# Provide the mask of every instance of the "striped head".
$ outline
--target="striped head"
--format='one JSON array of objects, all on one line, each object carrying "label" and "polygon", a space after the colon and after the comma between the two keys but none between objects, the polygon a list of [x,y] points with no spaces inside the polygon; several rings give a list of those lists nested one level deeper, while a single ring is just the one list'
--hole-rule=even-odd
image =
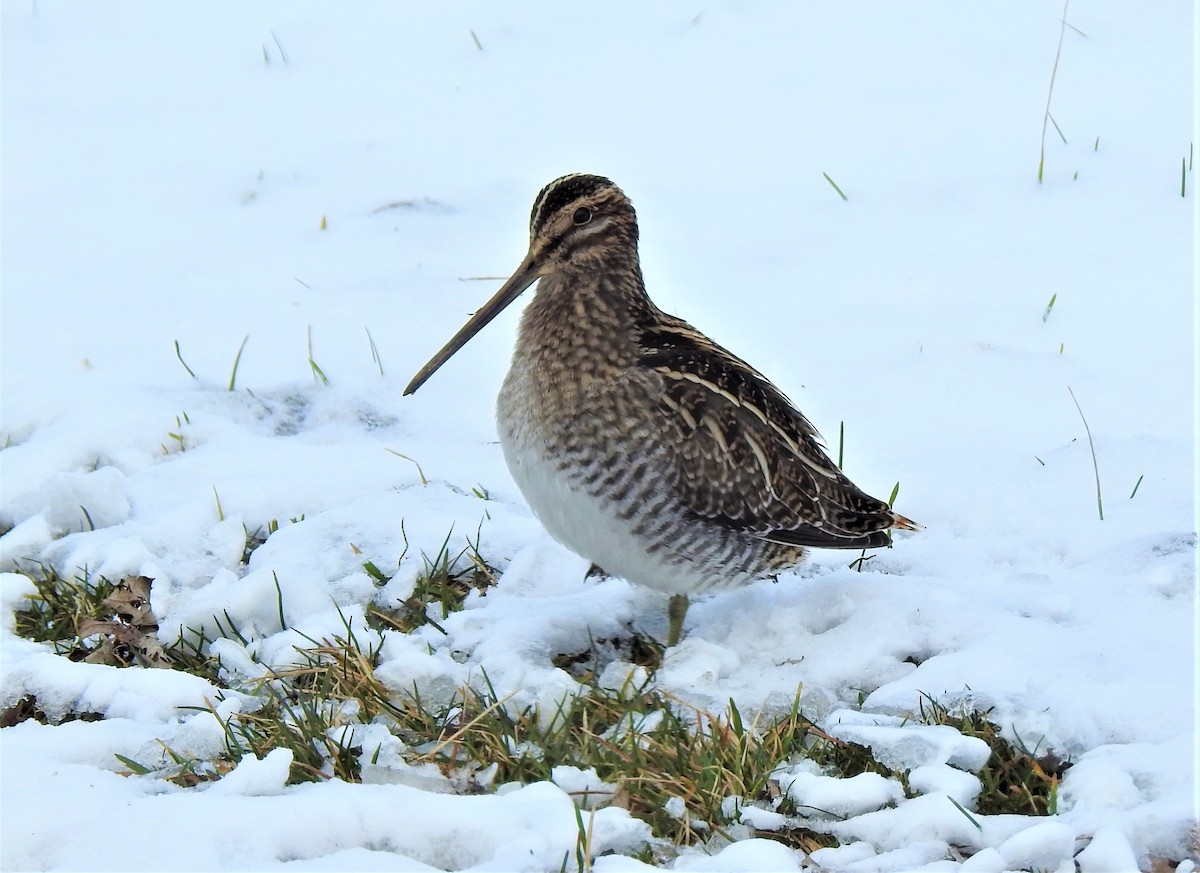
[{"label": "striped head", "polygon": [[635,275],[638,288],[641,283],[637,252],[638,231],[635,210],[626,195],[607,178],[584,174],[570,174],[557,179],[541,190],[533,205],[530,222],[530,245],[526,257],[500,289],[414,377],[405,390],[406,395],[414,392],[459,349],[534,282],[543,277],[603,271],[609,273],[624,271]]},{"label": "striped head", "polygon": [[635,210],[627,196],[610,180],[600,176],[584,174],[569,174],[555,180],[544,187],[535,200],[530,217],[530,256],[539,264],[538,276],[562,273],[585,272],[611,260],[624,265],[636,263],[638,234]]}]

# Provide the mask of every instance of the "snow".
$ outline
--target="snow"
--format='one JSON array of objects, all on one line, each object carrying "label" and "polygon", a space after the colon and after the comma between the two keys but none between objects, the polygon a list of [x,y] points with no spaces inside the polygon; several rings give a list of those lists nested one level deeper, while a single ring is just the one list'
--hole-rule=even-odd
[{"label": "snow", "polygon": [[698,873],[726,873],[752,873],[763,870],[792,871],[802,870],[801,859],[796,852],[778,843],[760,839],[751,839],[731,844],[711,856],[691,855],[680,859],[673,869]]},{"label": "snow", "polygon": [[1137,868],[1137,861],[1135,855],[1124,835],[1116,828],[1098,828],[1090,843],[1077,855],[1080,873],[1119,873]]},{"label": "snow", "polygon": [[874,758],[892,769],[907,770],[939,764],[949,764],[962,770],[978,771],[985,765],[991,750],[982,739],[964,736],[948,725],[915,725],[898,717],[840,709],[826,718],[826,731],[837,739],[866,746],[871,749]]},{"label": "snow", "polygon": [[1069,871],[1073,866],[1071,859],[1074,848],[1074,830],[1067,825],[1056,821],[1035,824],[1015,834],[998,847],[998,851],[1009,867],[1016,869],[1024,869],[1036,867],[1040,869],[1056,869],[1065,863]]},{"label": "snow", "polygon": [[245,755],[235,768],[219,781],[208,787],[209,793],[250,796],[263,796],[283,793],[294,756],[290,750],[273,749],[260,760],[253,755]]},{"label": "snow", "polygon": [[915,766],[909,772],[909,786],[916,794],[943,794],[952,798],[962,806],[968,808],[973,806],[981,790],[981,784],[978,778],[971,774],[945,764]]},{"label": "snow", "polygon": [[594,768],[583,769],[567,765],[559,765],[552,768],[551,778],[553,782],[575,799],[577,805],[586,808],[598,806],[611,799],[618,789],[617,785],[602,781]]},{"label": "snow", "polygon": [[[248,641],[217,644],[231,686],[298,658],[296,645],[363,626],[368,604],[397,605],[450,531],[452,555],[470,541],[503,572],[498,586],[433,628],[375,635],[386,685],[442,702],[485,674],[513,710],[535,704],[548,720],[582,688],[549,658],[639,629],[665,635],[665,598],[617,579],[584,580],[587,564],[547,538],[503,466],[491,411],[514,335],[518,307],[500,317],[413,397],[399,396],[407,380],[499,283],[524,255],[527,211],[542,184],[571,170],[609,174],[638,207],[646,282],[658,305],[691,321],[772,378],[836,445],[844,421],[846,471],[882,497],[899,481],[898,509],[927,527],[853,570],[849,554],[818,552],[795,573],[698,600],[652,686],[717,713],[733,698],[747,724],[788,713],[798,690],[805,715],[911,770],[912,799],[888,782],[781,768],[847,818],[827,822],[843,845],[805,854],[764,838],[684,848],[661,864],[692,870],[1122,869],[1196,857],[1196,432],[1195,173],[1180,198],[1180,162],[1195,142],[1194,5],[1072,3],[1054,89],[1045,174],[1036,182],[1039,140],[1063,5],[1037,0],[987,5],[810,4],[414,5],[174,4],[11,0],[2,6],[3,203],[0,380],[0,708],[32,693],[47,713],[100,712],[104,720],[2,729],[0,865],[7,869],[556,870],[576,861],[575,793],[600,780],[564,769],[555,781],[463,796],[432,766],[411,764],[382,725],[356,727],[381,752],[359,783],[284,785],[285,752],[248,760],[211,786],[185,790],[151,776],[125,776],[116,755],[155,763],[170,749],[203,758],[224,748],[218,721],[249,701],[186,673],[73,663],[12,632],[38,562],[68,575],[149,575],[163,643],[229,615]],[[968,816],[982,754],[972,739],[913,721],[924,694],[947,706],[985,709],[1009,739],[1069,758],[1056,817]],[[589,812],[597,871],[641,870],[647,826],[612,805]],[[601,677],[605,688],[642,687],[645,670],[615,661]],[[1103,491],[1100,521],[1089,439],[1068,387],[1089,422]],[[742,820],[770,828],[774,811],[740,803]],[[247,535],[279,527],[242,565]],[[380,589],[362,569],[368,560],[395,578]],[[112,839],[130,821],[138,838]]]},{"label": "snow", "polygon": [[782,789],[798,807],[841,818],[851,817],[897,803],[903,798],[904,793],[899,783],[875,773],[863,773],[847,778],[836,778],[815,772],[815,766],[809,761],[802,761],[793,767],[780,769],[773,774]]}]

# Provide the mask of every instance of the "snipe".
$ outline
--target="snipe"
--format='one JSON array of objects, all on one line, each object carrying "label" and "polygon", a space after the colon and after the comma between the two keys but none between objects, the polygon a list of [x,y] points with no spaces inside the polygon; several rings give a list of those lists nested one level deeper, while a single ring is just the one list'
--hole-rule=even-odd
[{"label": "snipe", "polygon": [[743,584],[797,565],[806,547],[855,549],[888,545],[891,528],[920,528],[855,486],[824,453],[817,430],[762,374],[682,321],[658,309],[646,294],[638,256],[638,228],[632,203],[608,178],[575,173],[553,181],[540,192],[531,210],[529,254],[502,287],[414,377],[403,393],[412,394],[461,347],[538,279],[538,291],[522,317],[514,356],[496,404],[500,441],[510,472],[537,516],[554,538],[609,573],[672,594],[668,646],[678,642],[690,593]]}]

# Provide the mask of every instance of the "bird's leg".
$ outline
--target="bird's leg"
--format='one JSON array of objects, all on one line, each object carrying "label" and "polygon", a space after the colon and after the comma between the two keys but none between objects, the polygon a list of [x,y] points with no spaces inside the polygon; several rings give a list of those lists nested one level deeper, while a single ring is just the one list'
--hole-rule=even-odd
[{"label": "bird's leg", "polygon": [[685,617],[689,606],[688,596],[684,594],[674,594],[670,597],[668,607],[669,629],[667,643],[668,648],[676,646],[679,642]]}]

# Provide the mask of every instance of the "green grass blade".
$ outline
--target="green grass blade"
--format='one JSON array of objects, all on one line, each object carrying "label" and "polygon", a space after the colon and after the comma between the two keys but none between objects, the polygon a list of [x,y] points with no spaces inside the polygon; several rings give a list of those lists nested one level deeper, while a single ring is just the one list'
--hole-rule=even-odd
[{"label": "green grass blade", "polygon": [[[1049,124],[1052,120],[1050,110],[1054,85],[1061,56],[1067,23],[1067,13],[1069,0],[1064,0],[1063,13],[1061,19],[1062,24],[1050,79],[1043,121],[1043,128],[1041,138],[1041,147],[1038,171],[1038,182],[1042,183],[1044,175],[1045,147],[1045,139]],[[1059,134],[1063,136],[1060,129]]]},{"label": "green grass blade", "polygon": [[1098,464],[1092,435],[1088,423],[1076,398],[1072,389],[1068,385],[1068,390],[1083,422],[1088,439],[1089,445],[1091,452],[1095,476],[1098,509],[1100,521],[1104,521],[1100,479],[1098,469]]},{"label": "green grass blade", "polygon": [[848,201],[848,197],[837,184],[828,174],[823,172],[822,174],[826,180],[833,188],[841,198],[844,201]]},{"label": "green grass blade", "polygon": [[174,344],[175,352],[178,359],[190,376],[194,379],[199,379],[196,375],[183,359],[181,353],[180,344],[178,340],[174,340]]},{"label": "green grass blade", "polygon": [[123,755],[114,753],[114,757],[120,761],[134,773],[137,775],[145,775],[151,773],[151,769]]},{"label": "green grass blade", "polygon": [[1062,140],[1063,144],[1068,144],[1067,138],[1051,114],[1048,119]]},{"label": "green grass blade", "polygon": [[243,339],[237,351],[233,365],[230,379],[227,390],[231,392],[235,390],[236,379],[241,357],[249,338],[248,333]]},{"label": "green grass blade", "polygon": [[280,582],[276,573],[272,570],[272,576],[274,581],[274,585],[277,593],[277,603],[278,615],[281,631],[286,631],[288,627],[285,617],[284,611],[283,598]]},{"label": "green grass blade", "polygon": [[372,361],[376,363],[379,370],[380,375],[384,376],[384,369],[381,357],[375,342],[368,328],[364,326],[369,342],[371,353]]},{"label": "green grass blade", "polygon": [[960,804],[952,797],[948,795],[946,795],[950,801],[978,830],[982,832],[983,828],[979,821],[973,816]]},{"label": "green grass blade", "polygon": [[318,381],[327,386],[329,385],[329,380],[316,362],[313,355],[312,334],[312,329],[310,324],[307,331],[307,339],[308,361],[314,376],[314,381]]}]

